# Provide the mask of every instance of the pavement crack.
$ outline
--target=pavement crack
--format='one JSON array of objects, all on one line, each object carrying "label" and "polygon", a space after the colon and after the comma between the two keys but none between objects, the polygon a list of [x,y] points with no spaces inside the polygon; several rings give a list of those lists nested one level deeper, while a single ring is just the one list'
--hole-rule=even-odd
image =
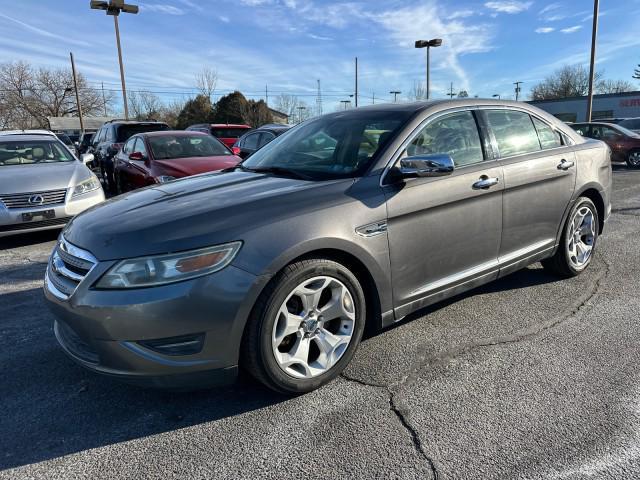
[{"label": "pavement crack", "polygon": [[361,385],[364,386],[375,388],[381,388],[389,390],[388,389],[388,385],[375,383],[373,382],[369,382],[350,376],[343,372],[340,375],[341,377],[350,382],[356,383]]},{"label": "pavement crack", "polygon": [[428,356],[424,353],[420,355],[409,373],[396,382],[391,384],[390,387],[400,386],[413,383],[422,371],[429,369],[448,362],[458,357],[482,348],[512,344],[528,340],[537,336],[564,323],[575,315],[587,305],[590,300],[597,294],[610,271],[610,265],[604,258],[600,257],[605,267],[599,271],[590,288],[584,293],[566,310],[547,320],[517,331],[511,334],[498,336],[482,339],[460,347],[445,351],[434,356]]}]

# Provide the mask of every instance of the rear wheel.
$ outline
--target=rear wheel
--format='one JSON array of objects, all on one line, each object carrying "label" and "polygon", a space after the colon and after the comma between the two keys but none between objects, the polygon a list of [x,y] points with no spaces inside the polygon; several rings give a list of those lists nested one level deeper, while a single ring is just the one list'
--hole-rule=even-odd
[{"label": "rear wheel", "polygon": [[640,168],[640,149],[635,149],[628,152],[626,161],[629,168]]},{"label": "rear wheel", "polygon": [[265,290],[258,301],[245,330],[242,346],[242,365],[252,376],[274,390],[288,394],[300,394],[316,389],[337,377],[350,361],[362,337],[366,315],[365,297],[360,284],[352,272],[343,265],[330,260],[312,258],[289,265],[279,274]]},{"label": "rear wheel", "polygon": [[598,235],[599,225],[598,213],[594,203],[588,197],[579,197],[572,209],[564,226],[561,243],[553,257],[542,261],[544,268],[564,277],[571,277],[577,275],[587,268],[592,259]]}]

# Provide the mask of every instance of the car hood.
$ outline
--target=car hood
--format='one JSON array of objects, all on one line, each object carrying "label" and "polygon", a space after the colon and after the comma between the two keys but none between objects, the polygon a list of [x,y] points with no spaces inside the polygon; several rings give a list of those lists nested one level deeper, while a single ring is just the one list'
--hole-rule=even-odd
[{"label": "car hood", "polygon": [[174,159],[153,160],[155,176],[164,175],[168,175],[176,177],[182,177],[220,170],[234,166],[242,160],[238,157],[230,155],[203,157],[193,157]]},{"label": "car hood", "polygon": [[65,162],[0,166],[0,194],[13,193],[25,193],[64,189],[69,188],[90,177],[91,173],[84,165],[77,161]]},{"label": "car hood", "polygon": [[87,250],[101,260],[111,260],[187,250],[243,239],[243,235],[247,230],[288,217],[294,217],[297,211],[320,208],[328,203],[338,203],[346,198],[339,194],[353,184],[353,179],[315,182],[248,172],[233,172],[204,174],[150,187],[113,198],[74,218],[64,230],[64,236],[70,243]]}]

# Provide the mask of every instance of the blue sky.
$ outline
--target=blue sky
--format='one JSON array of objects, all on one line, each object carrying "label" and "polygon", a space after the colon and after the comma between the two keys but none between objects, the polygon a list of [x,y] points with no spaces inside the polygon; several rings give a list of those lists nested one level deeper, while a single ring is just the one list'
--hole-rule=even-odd
[{"label": "blue sky", "polygon": [[[139,15],[122,15],[120,21],[128,89],[154,91],[165,99],[184,97],[194,90],[194,74],[206,65],[219,71],[218,94],[238,88],[252,98],[262,98],[267,84],[272,98],[280,92],[293,93],[314,105],[317,79],[321,79],[325,110],[331,110],[353,90],[353,57],[359,57],[361,104],[370,103],[374,93],[377,101],[389,101],[391,89],[408,93],[415,81],[424,81],[425,53],[412,47],[415,39],[442,37],[445,45],[432,51],[432,96],[444,97],[452,81],[456,90],[466,89],[471,95],[512,97],[514,80],[524,81],[523,91],[526,95],[534,83],[564,64],[588,63],[593,3],[589,0],[473,1],[422,0],[418,1],[375,0],[340,2],[329,0],[142,0]],[[68,65],[68,52],[73,50],[78,67],[93,85],[105,84],[105,88],[118,89],[119,77],[112,19],[102,12],[89,10],[89,0],[0,0],[0,61],[26,60],[38,66],[59,67]],[[598,62],[608,78],[631,80],[633,69],[640,61],[640,37],[628,21],[640,15],[640,0],[601,0]]]}]

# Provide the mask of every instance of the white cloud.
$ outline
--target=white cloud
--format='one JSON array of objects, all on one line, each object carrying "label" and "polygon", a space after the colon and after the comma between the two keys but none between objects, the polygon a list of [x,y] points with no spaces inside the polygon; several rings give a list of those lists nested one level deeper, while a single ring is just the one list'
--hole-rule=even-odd
[{"label": "white cloud", "polygon": [[560,30],[561,32],[567,34],[574,33],[581,29],[582,27],[581,25],[578,25],[574,26],[566,28]]},{"label": "white cloud", "polygon": [[532,1],[521,2],[523,1],[507,0],[501,0],[497,1],[491,1],[484,3],[485,7],[496,12],[502,13],[513,14],[517,14],[529,9],[532,4]]},{"label": "white cloud", "polygon": [[230,22],[230,18],[226,16],[222,15],[218,16],[219,20],[225,23],[229,23]]},{"label": "white cloud", "polygon": [[544,34],[553,32],[555,29],[552,27],[540,27],[536,29],[535,28],[535,33]]},{"label": "white cloud", "polygon": [[267,5],[273,3],[272,0],[239,0],[241,4],[243,4],[249,6],[256,6]]},{"label": "white cloud", "polygon": [[148,4],[140,3],[139,6],[142,11],[147,11],[171,15],[184,15],[186,12],[180,8],[172,5],[164,4]]},{"label": "white cloud", "polygon": [[556,10],[562,7],[563,6],[559,3],[551,3],[543,8],[538,14],[543,15],[554,10]]},{"label": "white cloud", "polygon": [[307,36],[313,39],[327,41],[332,39],[331,37],[323,36],[311,33],[308,33]]},{"label": "white cloud", "polygon": [[457,11],[450,15],[448,17],[449,20],[453,20],[459,18],[466,18],[474,15],[475,14],[474,10],[466,9],[464,10]]},{"label": "white cloud", "polygon": [[86,42],[87,41],[76,40],[66,35],[64,36],[53,33],[49,31],[26,23],[1,13],[0,12],[0,17],[10,21],[30,31],[45,37],[63,41],[72,44],[83,46],[90,46],[90,43]]}]

